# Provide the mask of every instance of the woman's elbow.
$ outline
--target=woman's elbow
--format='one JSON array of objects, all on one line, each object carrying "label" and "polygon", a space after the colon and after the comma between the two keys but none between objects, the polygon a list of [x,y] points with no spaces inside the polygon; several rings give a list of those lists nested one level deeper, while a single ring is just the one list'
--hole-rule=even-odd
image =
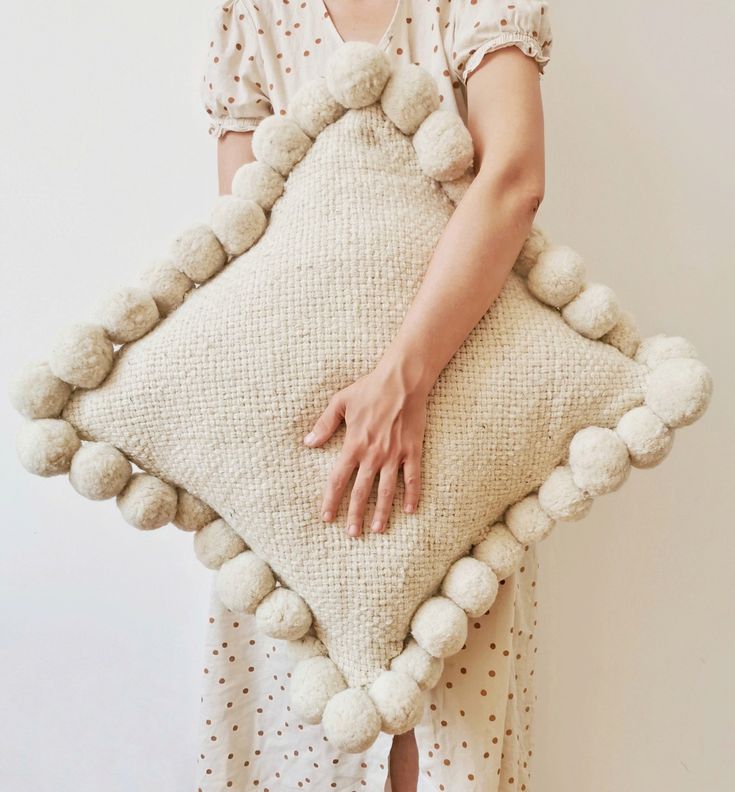
[{"label": "woman's elbow", "polygon": [[545,182],[543,169],[521,165],[509,165],[501,169],[480,169],[476,178],[484,188],[489,199],[499,201],[510,207],[515,211],[533,218],[542,203],[545,192]]},{"label": "woman's elbow", "polygon": [[516,189],[517,202],[522,211],[527,212],[533,218],[538,210],[544,197],[544,184],[542,180],[534,179],[530,179],[520,184]]}]

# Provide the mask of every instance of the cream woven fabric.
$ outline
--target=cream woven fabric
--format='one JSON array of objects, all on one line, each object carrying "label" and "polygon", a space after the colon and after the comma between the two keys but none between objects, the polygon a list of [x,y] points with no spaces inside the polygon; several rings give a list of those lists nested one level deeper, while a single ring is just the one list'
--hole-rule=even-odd
[{"label": "cream woven fabric", "polygon": [[323,525],[318,513],[323,484],[343,441],[343,428],[321,449],[309,449],[301,442],[330,395],[369,371],[399,327],[453,206],[439,185],[420,171],[411,140],[398,131],[376,104],[349,112],[326,128],[290,174],[261,240],[213,279],[191,293],[182,306],[136,343],[123,347],[116,365],[101,388],[75,392],[63,414],[83,438],[109,441],[147,471],[189,491],[213,507],[272,568],[280,581],[303,596],[313,613],[316,631],[350,686],[365,685],[401,651],[415,608],[436,590],[451,563],[468,552],[506,508],[540,485],[565,457],[574,432],[590,425],[614,427],[621,415],[643,401],[646,369],[608,344],[584,338],[565,323],[557,311],[532,298],[523,279],[512,273],[501,295],[445,369],[430,396],[424,447],[422,497],[417,515],[401,512],[399,491],[387,534],[352,539],[345,534],[346,500],[335,524]]}]

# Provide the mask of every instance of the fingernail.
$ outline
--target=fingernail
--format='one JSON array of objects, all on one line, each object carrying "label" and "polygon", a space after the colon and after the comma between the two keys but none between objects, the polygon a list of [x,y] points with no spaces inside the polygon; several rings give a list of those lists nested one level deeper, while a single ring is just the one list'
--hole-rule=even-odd
[{"label": "fingernail", "polygon": [[381,529],[381,523],[379,520],[375,520],[372,524],[371,529],[375,532],[379,532]]},{"label": "fingernail", "polygon": [[358,526],[355,524],[353,524],[348,527],[348,532],[350,536],[357,536],[358,534]]},{"label": "fingernail", "polygon": [[303,442],[307,445],[311,445],[316,439],[316,436],[314,432],[309,432],[304,438]]},{"label": "fingernail", "polygon": [[408,503],[404,505],[404,511],[407,513],[411,513],[414,511],[414,507],[412,503]]},{"label": "fingernail", "polygon": [[322,514],[322,519],[327,522],[331,521],[333,516],[331,511],[327,510],[325,510]]}]

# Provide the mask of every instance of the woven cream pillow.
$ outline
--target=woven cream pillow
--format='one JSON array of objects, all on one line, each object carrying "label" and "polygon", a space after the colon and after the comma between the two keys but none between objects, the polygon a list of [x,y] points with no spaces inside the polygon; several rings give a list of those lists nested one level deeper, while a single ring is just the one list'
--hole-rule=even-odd
[{"label": "woven cream pillow", "polygon": [[447,366],[430,395],[424,446],[422,500],[417,514],[403,514],[398,493],[387,533],[350,538],[344,530],[346,500],[335,524],[324,524],[317,515],[323,485],[341,447],[344,427],[320,450],[301,443],[329,396],[372,369],[402,321],[444,227],[471,178],[472,139],[457,115],[440,109],[435,82],[416,65],[395,70],[373,45],[349,42],[336,52],[325,77],[303,87],[284,117],[268,117],[253,136],[257,161],[240,169],[233,183],[234,195],[219,199],[209,224],[190,229],[174,242],[170,257],[147,273],[142,288],[124,289],[105,299],[94,324],[75,325],[61,334],[48,362],[31,365],[17,379],[12,399],[30,420],[19,434],[19,454],[27,469],[45,476],[68,472],[72,485],[87,498],[116,498],[124,518],[141,530],[171,523],[194,534],[195,551],[207,566],[219,569],[217,583],[223,602],[234,611],[254,613],[262,631],[289,641],[298,662],[291,679],[294,708],[307,723],[322,721],[328,738],[345,751],[364,751],[380,733],[409,730],[421,717],[424,691],[437,683],[444,658],[462,649],[469,617],[488,612],[501,580],[516,570],[525,546],[548,535],[556,521],[584,517],[594,497],[620,488],[631,468],[657,465],[670,450],[674,428],[690,424],[705,411],[712,379],[685,339],[660,335],[640,341],[633,321],[604,285],[587,282],[582,258],[568,247],[553,245],[534,227],[501,294]]}]

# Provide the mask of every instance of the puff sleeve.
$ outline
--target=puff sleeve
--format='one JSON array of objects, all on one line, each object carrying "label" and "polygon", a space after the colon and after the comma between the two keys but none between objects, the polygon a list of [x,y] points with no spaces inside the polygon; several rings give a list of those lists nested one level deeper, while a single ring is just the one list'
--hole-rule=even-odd
[{"label": "puff sleeve", "polygon": [[209,15],[209,42],[201,90],[201,98],[210,120],[209,133],[219,137],[228,131],[250,131],[255,129],[260,120],[273,112],[266,90],[263,63],[259,49],[257,29],[246,3],[241,0],[218,0]]},{"label": "puff sleeve", "polygon": [[517,0],[513,3],[507,3],[502,0],[454,0],[449,28],[450,40],[446,49],[449,54],[457,78],[464,84],[472,71],[478,66],[487,53],[502,47],[514,45],[520,48],[523,53],[535,59],[541,75],[550,58],[552,43],[552,35],[548,3],[543,0]]}]

